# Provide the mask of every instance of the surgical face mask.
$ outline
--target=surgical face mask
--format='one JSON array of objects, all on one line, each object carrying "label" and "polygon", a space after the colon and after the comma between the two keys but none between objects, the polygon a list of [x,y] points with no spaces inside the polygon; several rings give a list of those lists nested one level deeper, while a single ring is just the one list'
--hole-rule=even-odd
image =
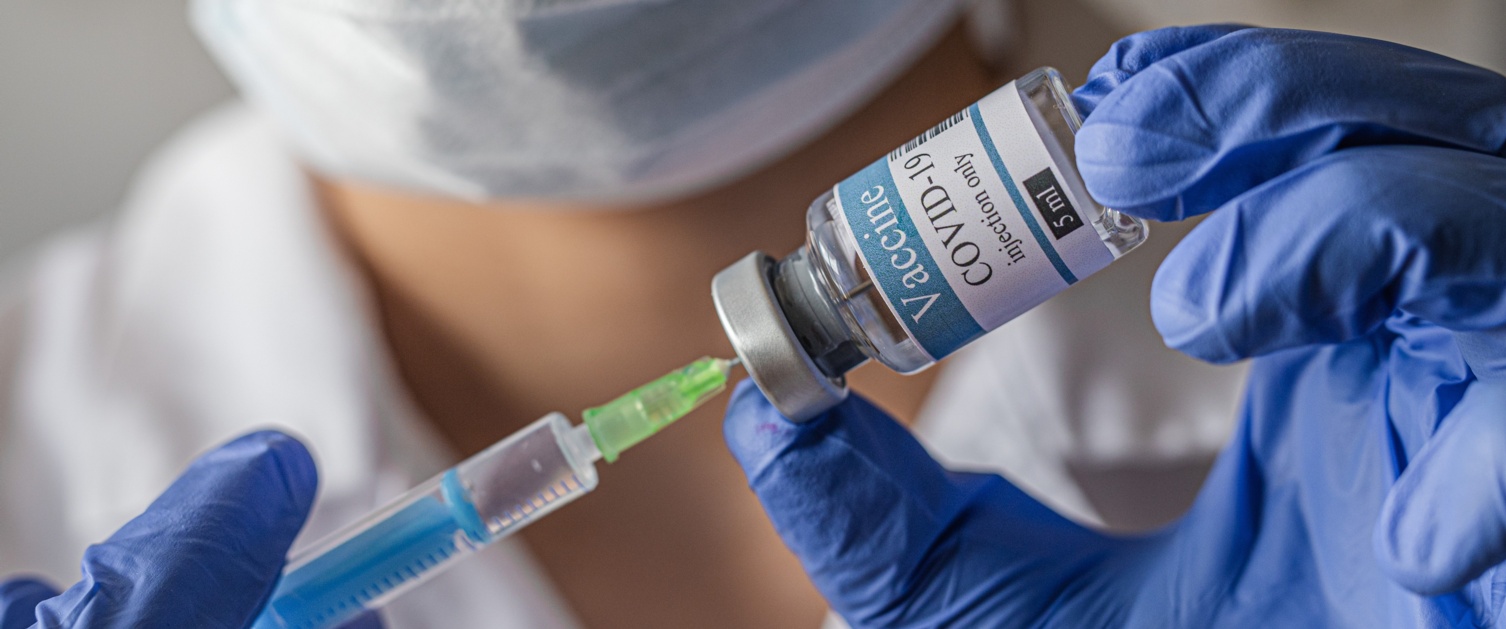
[{"label": "surgical face mask", "polygon": [[695,192],[742,175],[778,157],[850,113],[923,52],[955,19],[958,0],[193,0],[193,17],[199,33],[247,98],[278,121],[295,149],[313,166],[328,174],[478,201],[500,197],[621,201],[645,201]]}]

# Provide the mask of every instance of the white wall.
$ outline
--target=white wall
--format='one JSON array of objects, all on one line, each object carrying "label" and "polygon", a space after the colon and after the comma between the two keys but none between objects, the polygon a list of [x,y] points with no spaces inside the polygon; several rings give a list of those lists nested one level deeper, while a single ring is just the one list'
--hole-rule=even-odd
[{"label": "white wall", "polygon": [[139,161],[187,118],[230,95],[230,91],[187,27],[185,0],[0,0],[0,259],[8,257],[48,232],[104,214],[116,207]]}]

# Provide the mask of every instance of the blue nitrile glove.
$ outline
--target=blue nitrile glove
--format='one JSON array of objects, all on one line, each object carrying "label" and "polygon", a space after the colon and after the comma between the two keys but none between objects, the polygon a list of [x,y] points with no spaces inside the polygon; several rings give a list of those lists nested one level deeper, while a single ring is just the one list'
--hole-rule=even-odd
[{"label": "blue nitrile glove", "polygon": [[[1152,316],[1170,346],[1215,363],[1262,355],[1249,403],[1283,407],[1290,421],[1328,423],[1332,441],[1317,441],[1312,447],[1340,447],[1375,423],[1389,434],[1384,450],[1395,470],[1359,480],[1387,502],[1343,504],[1363,521],[1380,517],[1373,538],[1381,567],[1400,583],[1420,593],[1448,593],[1506,558],[1506,188],[1506,77],[1433,54],[1385,42],[1311,32],[1213,27],[1160,31],[1124,41],[1099,64],[1077,98],[1093,112],[1078,139],[1079,163],[1091,191],[1100,202],[1144,217],[1171,220],[1212,212],[1168,257],[1153,282]],[[1339,480],[1358,471],[1335,462],[1319,467],[1316,454],[1306,477]],[[1183,53],[1161,48],[1158,40],[1195,44]]]},{"label": "blue nitrile glove", "polygon": [[1506,559],[1506,158],[1506,77],[1424,52],[1370,40],[1306,32],[1202,27],[1149,32],[1123,40],[1095,68],[1078,101],[1091,112],[1078,138],[1078,160],[1091,191],[1104,203],[1145,217],[1178,218],[1214,211],[1171,255],[1157,276],[1152,299],[1157,326],[1172,346],[1216,362],[1255,356],[1238,428],[1189,513],[1173,526],[1144,537],[1109,536],[1066,521],[998,476],[944,471],[901,426],[857,398],[802,426],[787,422],[747,384],[735,393],[726,424],[727,439],[778,530],[835,610],[857,627],[1009,626],[1118,627],[1358,627],[1489,626],[1501,620],[1506,578],[1496,565]]},{"label": "blue nitrile glove", "polygon": [[[261,432],[244,436],[200,457],[142,514],[125,525],[107,541],[90,547],[83,558],[83,580],[60,595],[40,581],[22,578],[0,584],[0,629],[72,627],[95,629],[122,627],[245,628],[259,612],[281,571],[289,547],[308,514],[315,496],[316,473],[313,461],[301,443],[279,432]],[[374,617],[364,621],[377,628]]]}]

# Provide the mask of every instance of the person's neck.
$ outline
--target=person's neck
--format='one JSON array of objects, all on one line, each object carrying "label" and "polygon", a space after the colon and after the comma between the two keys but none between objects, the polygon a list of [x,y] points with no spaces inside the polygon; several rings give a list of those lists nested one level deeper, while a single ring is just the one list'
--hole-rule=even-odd
[{"label": "person's neck", "polygon": [[551,207],[548,203],[498,201],[484,206],[343,182],[321,181],[319,189],[335,225],[368,273],[381,307],[382,321],[406,383],[440,432],[463,453],[476,450],[526,421],[555,409],[570,411],[604,400],[679,364],[706,354],[731,355],[708,294],[711,275],[748,252],[759,249],[781,256],[802,244],[806,205],[834,183],[931,124],[970,104],[992,87],[984,67],[959,36],[949,38],[864,109],[804,149],[737,182],[691,198],[632,209],[597,206]]}]

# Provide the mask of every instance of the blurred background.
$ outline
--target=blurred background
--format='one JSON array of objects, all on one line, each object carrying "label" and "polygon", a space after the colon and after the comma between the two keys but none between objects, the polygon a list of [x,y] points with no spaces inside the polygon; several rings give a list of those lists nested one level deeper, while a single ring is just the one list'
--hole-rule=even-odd
[{"label": "blurred background", "polygon": [[104,215],[118,203],[139,163],[181,123],[206,108],[231,97],[231,90],[187,27],[185,0],[0,0],[0,259],[7,259],[54,230]]},{"label": "blurred background", "polygon": [[[57,230],[107,215],[126,193],[134,170],[176,127],[213,104],[232,97],[232,91],[195,40],[186,22],[185,0],[0,0],[0,260],[8,259]],[[1506,22],[1506,0],[1088,0],[1087,6],[1123,33],[1165,25],[1225,21],[1337,31],[1400,41],[1498,70],[1506,69],[1506,40],[1498,32]],[[1094,50],[1042,59],[1076,78],[1101,51]],[[1031,0],[1020,9],[1047,14],[1063,4]],[[1054,22],[1080,19],[1074,9],[1039,17]]]}]

